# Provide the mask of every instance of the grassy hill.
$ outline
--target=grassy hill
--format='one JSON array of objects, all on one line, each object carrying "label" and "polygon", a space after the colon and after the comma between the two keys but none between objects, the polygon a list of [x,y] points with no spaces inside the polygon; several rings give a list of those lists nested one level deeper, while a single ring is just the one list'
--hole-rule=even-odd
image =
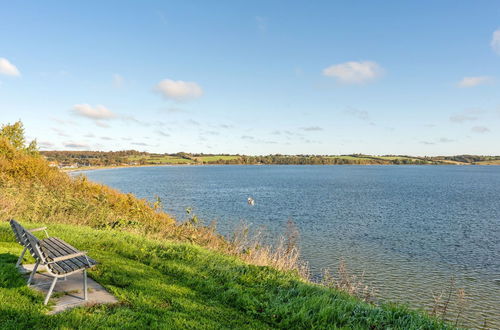
[{"label": "grassy hill", "polygon": [[[256,244],[243,244],[240,238],[228,241],[216,234],[212,228],[196,225],[196,216],[181,224],[161,210],[161,202],[152,204],[104,186],[87,181],[84,177],[71,178],[56,168],[50,167],[47,161],[38,154],[33,143],[27,146],[20,123],[2,127],[0,134],[0,326],[4,329],[39,328],[199,328],[207,329],[234,328],[262,329],[271,328],[293,329],[306,328],[331,329],[442,329],[451,327],[438,320],[399,305],[367,303],[346,293],[312,283],[301,275],[295,247],[284,244],[285,248],[270,249]],[[60,237],[87,252],[101,263],[88,274],[117,296],[119,304],[82,307],[48,316],[41,295],[28,288],[14,266],[22,248],[15,241],[7,222],[8,218],[15,218],[29,227],[47,225],[52,236]]]}]

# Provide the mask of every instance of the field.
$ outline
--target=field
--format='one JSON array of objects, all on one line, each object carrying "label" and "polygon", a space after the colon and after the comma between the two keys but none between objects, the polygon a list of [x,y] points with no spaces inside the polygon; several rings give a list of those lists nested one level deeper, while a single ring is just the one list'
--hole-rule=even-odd
[{"label": "field", "polygon": [[237,160],[241,158],[240,156],[236,156],[232,155],[229,156],[225,155],[216,155],[214,156],[207,156],[195,157],[196,160],[200,162],[216,162],[221,160],[224,161]]},{"label": "field", "polygon": [[166,164],[187,164],[194,163],[194,161],[189,159],[172,156],[166,155],[156,155],[153,154],[145,156],[140,155],[134,156],[127,156],[126,161],[130,163],[143,161],[147,164],[159,164],[157,165]]},{"label": "field", "polygon": [[481,161],[474,163],[477,165],[500,165],[500,160],[496,159],[498,160],[493,160]]}]

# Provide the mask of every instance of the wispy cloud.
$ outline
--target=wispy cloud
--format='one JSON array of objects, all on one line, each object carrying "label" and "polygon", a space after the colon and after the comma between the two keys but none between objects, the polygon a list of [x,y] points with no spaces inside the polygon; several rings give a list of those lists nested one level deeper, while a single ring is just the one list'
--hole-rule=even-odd
[{"label": "wispy cloud", "polygon": [[190,119],[186,121],[188,124],[196,126],[200,126],[201,124],[199,122],[192,119]]},{"label": "wispy cloud", "polygon": [[114,74],[113,77],[113,86],[117,88],[122,88],[125,82],[125,81],[124,77],[119,74]]},{"label": "wispy cloud", "polygon": [[159,130],[157,130],[156,133],[162,136],[166,137],[170,137],[170,134],[167,133],[163,131]]},{"label": "wispy cloud", "polygon": [[169,24],[168,23],[168,21],[163,11],[157,11],[157,14],[160,19],[161,22],[165,25]]},{"label": "wispy cloud", "polygon": [[66,120],[54,117],[49,118],[51,119],[59,124],[64,125],[72,125],[76,126],[77,124],[77,123],[71,120]]},{"label": "wispy cloud", "polygon": [[95,120],[94,123],[98,126],[104,128],[109,128],[110,126],[110,125],[100,120]]},{"label": "wispy cloud", "polygon": [[69,134],[68,134],[64,131],[58,128],[52,128],[50,129],[58,134],[56,135],[58,135],[62,137],[69,137]]},{"label": "wispy cloud", "polygon": [[493,34],[492,39],[490,44],[492,48],[496,53],[500,55],[500,28],[493,32]]},{"label": "wispy cloud", "polygon": [[106,140],[109,141],[113,140],[113,138],[105,136],[101,137],[102,140]]},{"label": "wispy cloud", "polygon": [[19,76],[21,75],[20,72],[17,67],[8,60],[5,58],[0,58],[0,74],[11,76]]},{"label": "wispy cloud", "polygon": [[132,122],[141,126],[147,127],[151,126],[151,123],[139,120],[136,118],[132,116],[120,116],[119,118],[126,122]]},{"label": "wispy cloud", "polygon": [[491,130],[487,127],[483,126],[475,126],[471,128],[471,130],[472,132],[481,134],[489,132]]},{"label": "wispy cloud", "polygon": [[54,146],[54,144],[50,142],[46,141],[38,141],[37,143],[40,149],[52,149]]},{"label": "wispy cloud", "polygon": [[463,114],[458,114],[450,116],[450,121],[453,122],[458,123],[462,123],[468,121],[474,121],[478,119],[476,116],[474,116]]},{"label": "wispy cloud", "polygon": [[465,88],[473,87],[476,86],[489,83],[493,81],[494,80],[490,77],[486,76],[478,76],[474,77],[465,77],[458,83],[458,87]]},{"label": "wispy cloud", "polygon": [[350,116],[352,116],[360,120],[368,122],[371,122],[371,119],[369,113],[366,111],[357,109],[352,107],[348,107],[344,112],[346,114]]},{"label": "wispy cloud", "polygon": [[451,122],[457,123],[461,123],[469,121],[474,121],[478,120],[480,115],[484,114],[486,112],[482,109],[478,108],[469,108],[471,109],[466,109],[463,111],[459,113],[453,115],[449,118]]},{"label": "wispy cloud", "polygon": [[98,105],[94,107],[88,104],[77,104],[73,106],[73,112],[78,115],[84,117],[96,120],[106,120],[118,117],[117,115],[102,105]]},{"label": "wispy cloud", "polygon": [[252,136],[244,135],[240,137],[242,138],[240,139],[249,140],[254,140],[254,137]]},{"label": "wispy cloud", "polygon": [[267,32],[267,28],[268,24],[267,23],[267,19],[264,17],[260,16],[256,16],[255,19],[257,26],[258,30],[263,33]]},{"label": "wispy cloud", "polygon": [[304,131],[321,131],[324,129],[318,126],[309,126],[307,127],[302,127],[300,128]]},{"label": "wispy cloud", "polygon": [[176,81],[169,79],[164,79],[155,86],[155,90],[163,95],[167,99],[171,99],[177,101],[186,101],[199,98],[204,94],[203,89],[195,82],[190,82],[178,80]]},{"label": "wispy cloud", "polygon": [[168,113],[180,113],[187,112],[187,110],[177,107],[166,107],[168,108],[164,108],[163,110]]},{"label": "wispy cloud", "polygon": [[359,62],[353,61],[348,62],[334,65],[328,67],[323,70],[323,74],[324,76],[336,78],[338,82],[348,84],[361,84],[369,82],[374,80],[382,76],[384,72],[383,68],[375,62],[371,61],[363,61]]},{"label": "wispy cloud", "polygon": [[443,137],[440,138],[432,141],[420,141],[419,143],[426,145],[434,145],[442,143],[450,143],[455,142],[455,140]]},{"label": "wispy cloud", "polygon": [[69,142],[67,143],[66,143],[63,145],[67,148],[76,149],[89,149],[89,145],[83,143]]}]

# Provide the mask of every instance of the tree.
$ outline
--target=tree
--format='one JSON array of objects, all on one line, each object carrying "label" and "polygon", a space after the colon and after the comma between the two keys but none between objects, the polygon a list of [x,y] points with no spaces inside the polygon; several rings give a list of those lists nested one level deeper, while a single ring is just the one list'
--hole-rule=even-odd
[{"label": "tree", "polygon": [[24,134],[24,129],[23,125],[21,121],[18,121],[13,124],[7,124],[2,126],[0,130],[0,137],[6,138],[15,149],[19,150],[23,150],[31,154],[37,154],[38,150],[36,140],[31,141],[26,147],[26,140]]}]

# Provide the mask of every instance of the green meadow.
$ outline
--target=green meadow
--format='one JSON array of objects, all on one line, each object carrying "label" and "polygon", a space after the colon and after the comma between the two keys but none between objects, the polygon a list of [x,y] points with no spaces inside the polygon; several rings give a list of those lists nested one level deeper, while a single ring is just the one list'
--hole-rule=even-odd
[{"label": "green meadow", "polygon": [[[123,329],[150,328],[221,329],[268,329],[272,328],[291,329],[315,328],[320,329],[446,329],[446,325],[421,313],[396,305],[375,305],[366,303],[344,293],[306,282],[293,272],[283,272],[270,267],[251,265],[237,258],[206,249],[194,244],[150,239],[116,230],[98,230],[87,227],[45,223],[30,224],[28,228],[47,225],[52,236],[59,237],[84,250],[99,261],[99,265],[90,271],[90,276],[104,286],[119,299],[119,304],[80,307],[55,315],[46,315],[50,306],[43,306],[43,295],[26,287],[25,282],[14,266],[22,247],[15,241],[9,225],[3,221],[0,226],[0,324],[3,329],[36,328],[118,328]],[[28,258],[25,262],[34,262]]]}]

